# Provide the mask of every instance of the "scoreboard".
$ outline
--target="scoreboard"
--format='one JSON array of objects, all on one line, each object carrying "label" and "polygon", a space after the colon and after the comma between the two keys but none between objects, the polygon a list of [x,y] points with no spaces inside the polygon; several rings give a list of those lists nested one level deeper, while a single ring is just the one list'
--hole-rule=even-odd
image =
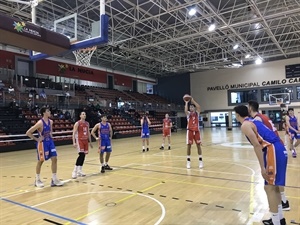
[{"label": "scoreboard", "polygon": [[300,64],[295,64],[293,65],[286,65],[285,68],[286,78],[289,78],[300,77]]}]

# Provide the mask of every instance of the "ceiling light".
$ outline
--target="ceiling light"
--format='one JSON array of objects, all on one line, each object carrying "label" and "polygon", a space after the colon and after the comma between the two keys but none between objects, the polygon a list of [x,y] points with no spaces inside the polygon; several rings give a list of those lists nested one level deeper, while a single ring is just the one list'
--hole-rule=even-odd
[{"label": "ceiling light", "polygon": [[44,80],[43,82],[40,83],[45,84]]},{"label": "ceiling light", "polygon": [[211,24],[208,29],[210,31],[211,31],[215,30],[216,26],[215,24]]},{"label": "ceiling light", "polygon": [[28,78],[25,78],[25,81],[28,81]]},{"label": "ceiling light", "polygon": [[258,64],[262,64],[262,59],[261,58],[257,58],[255,61],[255,64],[260,65]]},{"label": "ceiling light", "polygon": [[249,54],[248,54],[244,57],[247,59],[248,57],[249,59],[251,55]]},{"label": "ceiling light", "polygon": [[196,10],[197,9],[193,8],[188,11],[190,12],[188,12],[190,16],[192,16],[196,14]]},{"label": "ceiling light", "polygon": [[233,49],[237,49],[239,46],[240,45],[236,44],[233,46]]},{"label": "ceiling light", "polygon": [[237,67],[241,67],[243,65],[239,63],[232,63],[232,66]]}]

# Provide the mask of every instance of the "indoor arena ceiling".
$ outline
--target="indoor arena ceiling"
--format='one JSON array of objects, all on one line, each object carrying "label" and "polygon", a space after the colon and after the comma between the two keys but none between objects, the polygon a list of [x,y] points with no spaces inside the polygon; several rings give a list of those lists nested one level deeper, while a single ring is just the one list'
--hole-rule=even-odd
[{"label": "indoor arena ceiling", "polygon": [[[103,46],[99,46],[92,59],[92,64],[107,68],[150,77],[157,77],[177,73],[191,72],[215,69],[238,67],[252,63],[259,57],[264,61],[270,61],[300,56],[300,0],[106,0],[106,14],[110,17],[109,36],[109,43]],[[91,28],[91,23],[99,19],[99,0],[44,0],[37,7],[37,24],[52,29],[48,26],[55,20],[74,13],[78,13],[79,26],[86,30]],[[0,0],[0,10],[7,14],[31,21],[30,7],[17,3],[13,3],[6,0]],[[214,31],[208,31],[209,27],[213,22],[216,27]],[[196,11],[195,15],[189,15],[189,11],[193,7]],[[69,54],[64,57],[74,59],[73,54]]]}]

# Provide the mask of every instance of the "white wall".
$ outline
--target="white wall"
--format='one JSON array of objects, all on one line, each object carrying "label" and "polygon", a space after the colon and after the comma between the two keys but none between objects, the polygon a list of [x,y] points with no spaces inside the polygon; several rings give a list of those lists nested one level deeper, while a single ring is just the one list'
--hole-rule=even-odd
[{"label": "white wall", "polygon": [[[228,106],[228,100],[227,94],[228,90],[224,87],[227,83],[229,85],[256,82],[262,87],[262,82],[265,81],[277,80],[281,80],[285,79],[285,65],[298,64],[300,63],[300,57],[296,58],[264,63],[260,65],[252,65],[246,66],[242,68],[237,69],[233,69],[213,70],[205,72],[193,73],[191,75],[191,92],[194,99],[200,103],[201,107],[201,111],[208,110],[233,109],[233,106]],[[220,85],[219,89],[222,89],[222,86],[226,90],[220,90],[208,91],[207,88],[210,87],[215,87]],[[298,103],[292,103],[291,106],[300,105],[299,101]],[[261,107],[271,107],[268,105],[261,105]],[[267,87],[275,87],[273,86],[264,86]]]}]

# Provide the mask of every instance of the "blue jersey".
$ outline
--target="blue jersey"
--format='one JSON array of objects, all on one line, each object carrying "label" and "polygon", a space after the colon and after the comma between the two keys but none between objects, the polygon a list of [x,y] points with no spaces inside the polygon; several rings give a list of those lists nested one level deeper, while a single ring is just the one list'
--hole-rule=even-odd
[{"label": "blue jersey", "polygon": [[110,137],[110,128],[109,123],[104,124],[100,123],[99,128],[100,129],[99,134],[99,138],[101,139],[100,144],[100,148],[102,155],[105,152],[112,152]]},{"label": "blue jersey", "polygon": [[44,139],[42,142],[37,142],[37,150],[38,160],[40,161],[44,161],[49,159],[52,157],[56,157],[57,155],[56,149],[53,141],[51,137],[51,123],[49,119],[47,124],[42,118],[41,120],[43,124],[43,128],[42,132],[38,132],[40,137],[41,136],[45,138]]},{"label": "blue jersey", "polygon": [[109,123],[104,124],[100,123],[99,128],[100,130],[99,134],[99,138],[102,140],[109,140],[110,138],[110,128]]},{"label": "blue jersey", "polygon": [[271,130],[260,121],[247,118],[245,120],[253,123],[256,129],[254,131],[258,140],[258,141],[264,150],[264,165],[267,173],[269,177],[269,179],[265,181],[265,185],[266,184],[281,186],[285,185],[286,176],[287,158],[287,153],[284,146],[281,141],[279,137]]},{"label": "blue jersey", "polygon": [[[294,115],[293,117],[289,116],[289,120],[290,126],[297,130],[298,130],[298,127],[297,124],[298,126],[297,119]],[[290,132],[295,132],[293,130],[289,129]]]},{"label": "blue jersey", "polygon": [[144,118],[142,126],[142,132],[145,133],[149,133],[149,125],[147,119]]},{"label": "blue jersey", "polygon": [[253,119],[247,118],[244,120],[252,122],[256,126],[258,139],[261,145],[262,143],[263,147],[265,147],[269,145],[273,144],[277,142],[281,142],[280,138],[275,134],[273,130],[269,129],[263,122]]},{"label": "blue jersey", "polygon": [[44,141],[48,141],[48,140],[52,139],[51,136],[51,124],[49,119],[48,121],[48,125],[42,118],[41,120],[43,124],[43,129],[41,133],[39,133],[39,135],[44,137]]}]

